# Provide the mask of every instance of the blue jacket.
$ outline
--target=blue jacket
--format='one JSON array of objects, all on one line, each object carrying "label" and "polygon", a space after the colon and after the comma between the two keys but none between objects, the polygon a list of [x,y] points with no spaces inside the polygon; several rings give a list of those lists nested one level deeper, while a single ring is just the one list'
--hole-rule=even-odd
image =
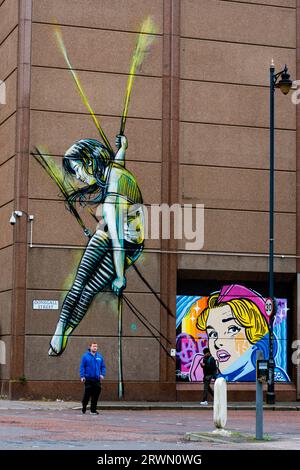
[{"label": "blue jacket", "polygon": [[100,380],[100,375],[105,376],[106,372],[106,368],[103,357],[100,353],[96,352],[94,356],[89,350],[89,348],[86,353],[82,357],[80,368],[80,377],[87,379],[96,379]]}]

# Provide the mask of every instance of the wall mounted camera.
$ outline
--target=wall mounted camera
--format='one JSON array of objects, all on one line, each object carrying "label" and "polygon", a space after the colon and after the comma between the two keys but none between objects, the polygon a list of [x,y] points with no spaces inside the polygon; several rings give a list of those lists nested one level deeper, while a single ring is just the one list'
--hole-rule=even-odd
[{"label": "wall mounted camera", "polygon": [[15,210],[17,211],[13,211],[10,218],[9,222],[11,225],[15,225],[17,221],[17,217],[21,217],[23,214],[23,212],[21,211]]}]

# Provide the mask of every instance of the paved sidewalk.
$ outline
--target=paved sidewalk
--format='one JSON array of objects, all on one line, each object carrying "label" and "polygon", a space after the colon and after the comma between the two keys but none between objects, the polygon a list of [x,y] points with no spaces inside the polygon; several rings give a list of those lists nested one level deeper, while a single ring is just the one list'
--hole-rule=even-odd
[{"label": "paved sidewalk", "polygon": [[[103,401],[98,403],[99,408],[103,410],[209,410],[213,409],[213,404],[210,402],[208,406],[203,406],[196,402],[163,402],[111,401]],[[5,409],[8,410],[13,409],[44,410],[81,409],[81,402],[58,400],[54,401],[48,400],[42,400],[38,401],[30,400],[14,400],[0,399],[0,411]],[[285,411],[300,411],[300,401],[298,402],[279,402],[274,405],[264,405],[264,410]],[[253,402],[232,402],[228,404],[228,410],[255,410],[257,405]]]},{"label": "paved sidewalk", "polygon": [[[226,429],[232,431],[231,439],[222,438],[211,435],[214,428],[212,406],[202,406],[196,403],[116,402],[99,402],[99,416],[93,416],[88,412],[83,416],[80,402],[62,401],[20,401],[0,400],[0,450],[121,450],[230,450],[266,450],[285,449],[300,450],[300,416],[298,403],[276,404],[275,410],[269,409],[264,410],[264,441],[255,441],[255,408],[253,403],[230,404]],[[199,435],[200,439],[195,441],[186,439],[190,433]]]}]

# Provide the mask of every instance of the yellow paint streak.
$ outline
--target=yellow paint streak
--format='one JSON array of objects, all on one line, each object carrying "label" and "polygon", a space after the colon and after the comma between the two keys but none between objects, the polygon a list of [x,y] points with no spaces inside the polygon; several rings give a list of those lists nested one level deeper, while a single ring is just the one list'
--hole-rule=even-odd
[{"label": "yellow paint streak", "polygon": [[62,34],[60,27],[56,23],[55,30],[55,34],[58,46],[61,51],[74,80],[83,103],[88,110],[100,135],[102,138],[105,145],[110,152],[113,153],[111,146],[103,130],[100,125],[98,120],[89,102],[79,78],[78,75],[73,68],[68,55],[63,39]]},{"label": "yellow paint streak", "polygon": [[135,49],[133,55],[129,75],[127,82],[122,118],[121,129],[121,135],[124,132],[132,88],[136,74],[140,68],[151,45],[155,38],[156,28],[151,16],[148,16],[142,24],[140,33],[139,33]]}]

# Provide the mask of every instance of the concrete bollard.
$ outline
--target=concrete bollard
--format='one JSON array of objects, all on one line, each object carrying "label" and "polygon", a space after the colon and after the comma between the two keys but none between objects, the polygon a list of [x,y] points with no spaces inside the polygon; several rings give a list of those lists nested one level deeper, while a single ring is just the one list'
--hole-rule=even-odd
[{"label": "concrete bollard", "polygon": [[214,398],[213,415],[214,423],[216,428],[214,433],[218,433],[224,435],[228,435],[231,433],[224,429],[226,425],[227,419],[227,384],[225,378],[217,378],[214,385]]}]

